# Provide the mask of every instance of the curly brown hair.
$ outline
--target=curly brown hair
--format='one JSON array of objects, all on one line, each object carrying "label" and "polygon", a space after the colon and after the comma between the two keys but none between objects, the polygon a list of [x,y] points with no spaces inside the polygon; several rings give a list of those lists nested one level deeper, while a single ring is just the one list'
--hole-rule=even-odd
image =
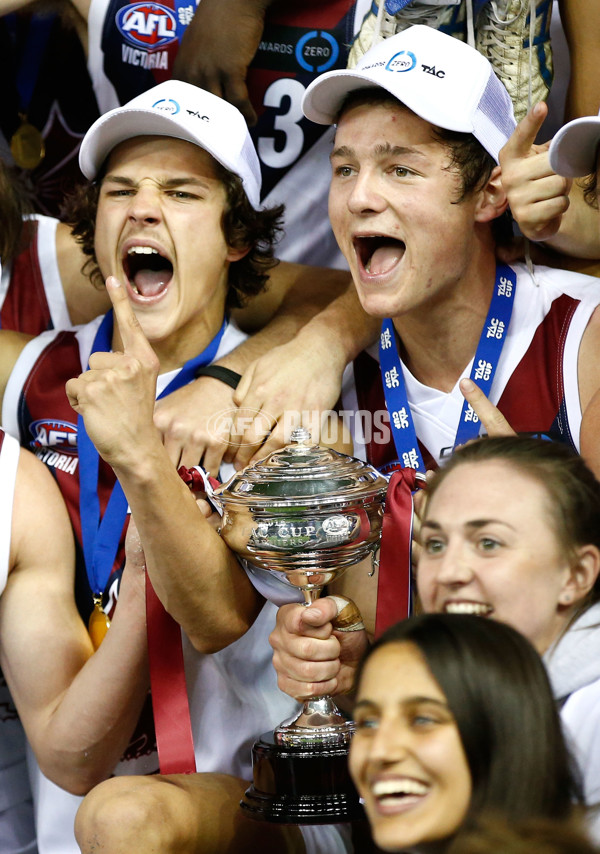
[{"label": "curly brown hair", "polygon": [[[251,205],[243,188],[243,183],[238,176],[214,160],[217,176],[223,183],[226,196],[226,203],[222,221],[222,227],[227,244],[234,249],[242,249],[251,246],[250,251],[241,259],[230,264],[228,280],[229,287],[226,302],[226,310],[242,306],[249,298],[263,291],[269,276],[269,271],[279,263],[274,256],[274,247],[282,231],[283,204],[256,211]],[[100,189],[105,172],[104,167],[94,182],[88,182],[81,185],[66,198],[60,217],[71,224],[72,232],[88,259],[82,270],[96,287],[104,287],[104,279],[99,268],[94,247],[95,226]]]},{"label": "curly brown hair", "polygon": [[0,257],[5,265],[14,259],[30,240],[30,230],[23,218],[27,214],[33,213],[33,209],[27,197],[25,189],[22,185],[16,170],[9,168],[0,158],[0,208],[2,212],[2,226],[0,230]]},{"label": "curly brown hair", "polygon": [[582,188],[585,202],[592,208],[598,210],[597,185],[597,172],[594,172],[580,180],[579,184]]}]

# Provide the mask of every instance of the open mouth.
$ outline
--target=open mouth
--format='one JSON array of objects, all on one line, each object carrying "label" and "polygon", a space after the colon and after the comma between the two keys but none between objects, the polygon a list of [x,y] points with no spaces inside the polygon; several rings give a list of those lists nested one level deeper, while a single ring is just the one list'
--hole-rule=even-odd
[{"label": "open mouth", "polygon": [[404,806],[414,803],[428,794],[429,790],[428,786],[421,782],[412,778],[399,778],[397,779],[387,779],[374,782],[372,786],[372,793],[379,806],[383,808],[392,808]]},{"label": "open mouth", "polygon": [[171,280],[173,273],[173,266],[170,260],[153,247],[138,245],[129,248],[123,261],[123,267],[131,288],[133,292],[143,297],[156,297],[166,290]]},{"label": "open mouth", "polygon": [[383,235],[375,236],[355,237],[354,242],[355,250],[360,263],[366,273],[373,276],[386,274],[400,261],[404,254],[406,247],[402,241]]},{"label": "open mouth", "polygon": [[494,611],[491,605],[484,603],[472,601],[454,601],[445,603],[444,608],[444,613],[455,614],[466,614],[487,617]]}]

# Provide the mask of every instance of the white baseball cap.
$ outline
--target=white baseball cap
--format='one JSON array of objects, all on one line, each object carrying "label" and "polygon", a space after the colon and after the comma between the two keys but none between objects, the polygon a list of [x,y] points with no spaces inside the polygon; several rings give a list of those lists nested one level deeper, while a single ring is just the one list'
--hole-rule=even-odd
[{"label": "white baseball cap", "polygon": [[353,70],[335,70],[322,74],[307,87],[302,105],[305,115],[318,124],[335,124],[346,95],[355,90],[376,86],[386,90],[423,119],[436,126],[453,131],[472,133],[498,163],[498,151],[506,142],[516,126],[512,102],[506,88],[496,76],[490,63],[481,53],[456,38],[424,25],[413,25],[398,34],[380,42],[366,53]]},{"label": "white baseball cap", "polygon": [[108,112],[95,121],[86,134],[80,147],[79,160],[81,171],[90,180],[94,180],[110,151],[121,142],[134,137],[150,135],[164,136],[188,141],[207,151],[223,166],[240,177],[248,199],[255,209],[260,209],[261,176],[259,160],[245,120],[237,108],[221,98],[184,81],[170,80],[151,88],[122,106]]},{"label": "white baseball cap", "polygon": [[598,116],[590,116],[578,118],[566,124],[557,132],[552,141],[549,150],[550,167],[557,173],[566,177],[580,177],[596,172],[597,150],[600,140],[600,111]]}]

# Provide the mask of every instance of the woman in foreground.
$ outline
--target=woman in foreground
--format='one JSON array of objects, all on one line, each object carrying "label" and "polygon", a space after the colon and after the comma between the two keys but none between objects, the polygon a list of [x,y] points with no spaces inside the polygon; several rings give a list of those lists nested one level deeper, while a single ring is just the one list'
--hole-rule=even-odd
[{"label": "woman in foreground", "polygon": [[430,614],[411,618],[392,627],[371,647],[359,670],[355,711],[356,731],[350,749],[350,771],[364,803],[376,844],[385,851],[445,852],[458,834],[470,828],[480,814],[495,813],[508,822],[539,818],[567,821],[574,818],[575,806],[580,798],[545,669],[535,649],[522,635],[505,625],[467,615]]}]

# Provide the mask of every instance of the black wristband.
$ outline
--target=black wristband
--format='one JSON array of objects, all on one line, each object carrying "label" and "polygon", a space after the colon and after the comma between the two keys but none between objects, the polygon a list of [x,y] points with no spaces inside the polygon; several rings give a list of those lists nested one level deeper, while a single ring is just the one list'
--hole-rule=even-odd
[{"label": "black wristband", "polygon": [[219,380],[225,383],[234,389],[237,387],[241,379],[241,375],[234,371],[222,366],[214,365],[207,365],[205,366],[201,366],[196,369],[194,374],[195,378],[199,378],[201,376],[208,376]]}]

